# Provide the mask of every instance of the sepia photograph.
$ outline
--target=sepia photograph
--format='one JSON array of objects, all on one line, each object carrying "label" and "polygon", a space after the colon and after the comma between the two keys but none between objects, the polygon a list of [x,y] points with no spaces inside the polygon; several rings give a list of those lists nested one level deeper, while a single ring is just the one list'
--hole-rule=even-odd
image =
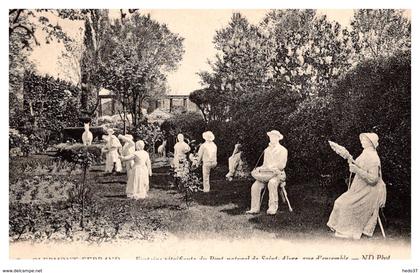
[{"label": "sepia photograph", "polygon": [[412,260],[412,240],[411,65],[411,9],[135,9],[9,9],[8,73],[8,237],[9,260],[174,260],[219,261],[223,260],[340,261]]}]

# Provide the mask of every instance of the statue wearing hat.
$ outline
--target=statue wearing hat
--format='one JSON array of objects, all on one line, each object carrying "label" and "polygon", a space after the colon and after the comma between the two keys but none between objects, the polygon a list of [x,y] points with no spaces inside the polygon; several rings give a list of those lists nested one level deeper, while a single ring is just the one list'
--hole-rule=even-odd
[{"label": "statue wearing hat", "polygon": [[118,139],[114,134],[114,130],[112,128],[108,128],[110,129],[107,129],[107,136],[103,136],[103,139],[107,140],[106,141],[106,147],[102,150],[106,153],[105,172],[110,173],[117,172],[121,172],[122,169],[121,164],[119,157],[118,149],[122,147],[121,143]]},{"label": "statue wearing hat", "polygon": [[264,158],[263,165],[258,168],[261,171],[266,172],[271,174],[268,179],[268,183],[257,179],[253,184],[251,188],[251,209],[245,213],[260,213],[261,199],[261,192],[265,187],[267,183],[269,194],[269,207],[266,214],[272,215],[276,214],[278,207],[278,186],[285,187],[285,173],[284,168],[286,167],[288,152],[286,148],[278,142],[283,139],[283,135],[278,130],[273,130],[267,133],[270,140],[269,146],[264,151]]},{"label": "statue wearing hat", "polygon": [[205,141],[200,147],[198,153],[198,157],[195,165],[198,165],[202,160],[203,164],[202,170],[203,178],[203,192],[210,192],[210,173],[211,169],[217,165],[217,145],[213,142],[215,138],[214,134],[210,131],[207,131],[202,134],[202,136]]},{"label": "statue wearing hat", "polygon": [[[354,161],[349,161],[349,166],[350,172],[355,174],[354,178],[349,189],[335,200],[333,210],[326,225],[335,232],[335,236],[343,238],[360,239],[363,234],[367,236],[372,236],[378,221],[382,230],[382,227],[379,216],[379,209],[385,206],[386,198],[386,186],[382,179],[381,163],[376,149],[379,145],[377,133],[363,133],[359,136],[363,151],[360,156]],[[385,236],[383,229],[383,235]]]}]

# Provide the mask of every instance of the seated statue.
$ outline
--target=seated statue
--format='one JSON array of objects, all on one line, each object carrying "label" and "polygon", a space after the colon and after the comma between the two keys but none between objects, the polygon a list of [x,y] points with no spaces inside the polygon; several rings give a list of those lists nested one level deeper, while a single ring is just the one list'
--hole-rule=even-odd
[{"label": "seated statue", "polygon": [[376,148],[379,146],[378,137],[375,133],[361,133],[359,139],[364,150],[361,154],[355,161],[349,163],[350,172],[355,174],[354,178],[348,191],[347,191],[335,200],[333,209],[329,218],[327,225],[334,232],[336,237],[355,239],[360,239],[363,234],[370,237],[372,236],[379,218],[379,209],[385,206],[386,198],[386,186],[382,179],[381,163]]},{"label": "seated statue", "polygon": [[228,162],[229,171],[227,175],[226,173],[226,178],[230,181],[232,180],[235,175],[236,172],[238,167],[244,163],[242,162],[241,157],[242,153],[241,149],[241,145],[242,144],[239,143],[235,144],[234,150],[231,156],[229,157]]},{"label": "seated statue", "polygon": [[260,212],[261,201],[261,192],[267,185],[269,193],[269,207],[266,214],[272,215],[276,214],[278,209],[278,187],[285,187],[285,173],[284,168],[286,167],[288,152],[286,148],[278,142],[283,139],[283,135],[278,130],[273,130],[267,133],[270,140],[269,146],[264,151],[264,158],[263,165],[258,168],[264,172],[270,172],[273,174],[267,183],[256,180],[251,188],[251,209],[245,213],[255,214]]}]

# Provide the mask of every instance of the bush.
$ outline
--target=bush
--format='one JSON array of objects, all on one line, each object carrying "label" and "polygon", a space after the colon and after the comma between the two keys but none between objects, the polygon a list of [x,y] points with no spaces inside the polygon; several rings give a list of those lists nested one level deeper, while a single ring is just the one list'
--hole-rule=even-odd
[{"label": "bush", "polygon": [[169,151],[173,153],[173,147],[176,142],[176,138],[177,134],[182,133],[189,141],[195,140],[195,143],[199,143],[202,142],[202,133],[206,130],[206,125],[202,116],[202,115],[196,112],[186,112],[184,113],[178,113],[174,116],[166,120],[161,124],[161,128],[164,135],[167,140],[167,146]]},{"label": "bush", "polygon": [[79,121],[79,98],[80,90],[69,83],[47,76],[39,76],[32,73],[26,73],[24,79],[23,88],[24,92],[23,105],[22,110],[17,111],[13,111],[13,115],[10,119],[22,135],[26,135],[35,152],[45,150],[50,143],[61,141],[63,128],[78,125]]},{"label": "bush", "polygon": [[[70,162],[75,162],[75,159],[77,159],[78,155],[82,154],[86,152],[86,146],[80,143],[73,144],[69,144],[65,143],[67,144],[60,144],[55,147],[58,149],[56,156],[60,157],[63,160]],[[92,161],[96,163],[100,163],[102,160],[102,151],[103,145],[101,144],[94,144],[87,146],[88,153],[92,156]]]},{"label": "bush", "polygon": [[9,129],[9,152],[11,156],[20,156],[27,155],[30,149],[29,140],[27,136],[19,133],[19,131],[14,129]]}]

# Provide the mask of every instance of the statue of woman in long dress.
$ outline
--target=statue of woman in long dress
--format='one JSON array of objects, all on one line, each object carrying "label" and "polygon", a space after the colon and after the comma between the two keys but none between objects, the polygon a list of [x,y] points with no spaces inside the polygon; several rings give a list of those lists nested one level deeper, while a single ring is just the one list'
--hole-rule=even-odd
[{"label": "statue of woman in long dress", "polygon": [[[133,198],[134,185],[133,182],[133,172],[134,160],[127,160],[122,163],[122,164],[125,169],[127,173],[127,180],[126,193],[128,198]],[[133,136],[128,134],[124,135],[119,135],[118,138],[124,142],[124,145],[121,152],[122,157],[126,157],[132,155],[135,151],[135,144],[133,140]]]},{"label": "statue of woman in long dress", "polygon": [[184,137],[183,134],[178,134],[177,137],[178,141],[174,146],[174,162],[173,160],[174,167],[176,174],[176,176],[179,176],[180,170],[182,169],[181,162],[187,158],[186,155],[191,149],[189,145],[184,141]]},{"label": "statue of woman in long dress", "polygon": [[355,164],[349,163],[350,172],[355,173],[355,176],[349,190],[336,199],[333,210],[328,221],[327,225],[335,232],[335,236],[345,238],[360,239],[362,234],[372,236],[376,226],[380,207],[385,206],[386,196],[386,187],[382,179],[381,166],[380,159],[376,150],[378,146],[378,136],[374,133],[361,133],[359,139],[364,150],[359,157],[355,160]]},{"label": "statue of woman in long dress", "polygon": [[144,149],[145,144],[141,139],[135,143],[136,151],[132,154],[128,156],[119,158],[124,161],[134,160],[134,164],[132,169],[133,189],[133,193],[132,198],[137,200],[146,198],[149,188],[149,176],[152,176],[152,171],[150,158],[148,153]]}]

